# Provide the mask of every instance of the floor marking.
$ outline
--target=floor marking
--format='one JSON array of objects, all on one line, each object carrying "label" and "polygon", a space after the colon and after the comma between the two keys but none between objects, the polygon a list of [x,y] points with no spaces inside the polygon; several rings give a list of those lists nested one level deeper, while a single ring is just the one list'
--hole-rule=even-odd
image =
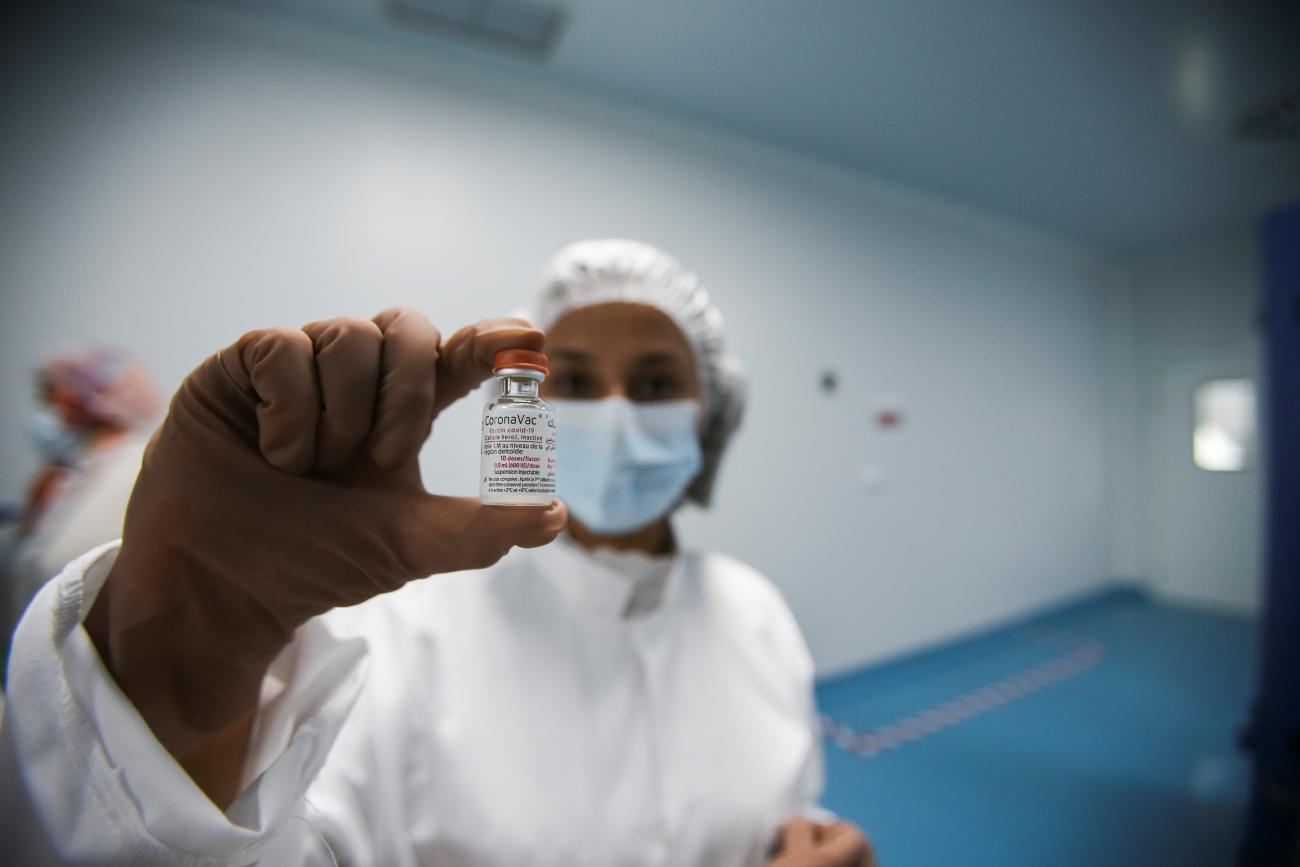
[{"label": "floor marking", "polygon": [[1105,647],[1101,642],[1068,633],[1033,628],[1024,631],[1027,637],[1037,643],[1071,648],[1064,654],[900,720],[863,732],[839,722],[824,713],[820,717],[824,735],[839,747],[866,759],[936,733],[1084,672],[1100,663],[1105,655]]}]

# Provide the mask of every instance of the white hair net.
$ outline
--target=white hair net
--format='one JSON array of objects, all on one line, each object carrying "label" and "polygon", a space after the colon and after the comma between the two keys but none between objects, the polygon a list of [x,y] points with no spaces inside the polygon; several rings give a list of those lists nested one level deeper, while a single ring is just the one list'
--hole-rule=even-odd
[{"label": "white hair net", "polygon": [[545,283],[534,314],[536,325],[545,330],[572,309],[623,300],[651,305],[668,315],[688,338],[700,377],[702,413],[701,425],[703,469],[687,489],[686,497],[705,507],[710,503],[717,472],[728,441],[740,423],[745,400],[744,376],[738,361],[724,351],[722,316],[695,274],[685,270],[675,258],[648,244],[630,240],[583,240],[559,250],[546,271]]}]

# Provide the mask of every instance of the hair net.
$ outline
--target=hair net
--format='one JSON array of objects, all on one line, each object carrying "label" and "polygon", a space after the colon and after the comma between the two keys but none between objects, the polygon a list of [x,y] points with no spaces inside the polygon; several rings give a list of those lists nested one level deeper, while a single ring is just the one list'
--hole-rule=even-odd
[{"label": "hair net", "polygon": [[131,430],[144,427],[151,423],[162,405],[161,397],[151,377],[142,365],[112,350],[98,347],[90,347],[51,358],[41,366],[36,375],[40,400],[58,411],[65,424],[78,431],[105,428]]},{"label": "hair net", "polygon": [[570,310],[595,304],[620,301],[637,302],[654,306],[672,319],[688,339],[699,372],[702,398],[701,440],[704,467],[687,490],[687,497],[703,506],[709,505],[723,452],[741,420],[745,398],[744,376],[738,361],[724,352],[723,317],[694,273],[685,270],[676,259],[651,245],[636,241],[611,239],[582,241],[564,248],[552,258],[534,317],[537,325],[545,330]]}]

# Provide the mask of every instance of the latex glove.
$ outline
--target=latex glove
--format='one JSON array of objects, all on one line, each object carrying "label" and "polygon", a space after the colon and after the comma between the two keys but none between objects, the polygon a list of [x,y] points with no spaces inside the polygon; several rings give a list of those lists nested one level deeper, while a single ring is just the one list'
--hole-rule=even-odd
[{"label": "latex glove", "polygon": [[[536,546],[551,541],[567,523],[565,508],[484,507],[477,499],[430,495],[422,485],[416,457],[438,413],[490,375],[493,356],[502,348],[542,349],[545,336],[522,319],[491,320],[460,330],[445,341],[423,314],[396,308],[369,320],[351,318],[252,332],[199,365],[183,382],[148,449],[129,505],[122,549],[85,626],[110,669],[159,738],[217,801],[233,796],[227,765],[240,754],[265,669],[304,621],[335,607],[352,605],[434,573],[487,567],[515,546]],[[210,770],[222,778],[218,784],[204,778]]]},{"label": "latex glove", "polygon": [[878,867],[869,841],[859,828],[847,822],[823,824],[797,817],[787,823],[778,834],[776,856],[768,862],[768,867]]}]

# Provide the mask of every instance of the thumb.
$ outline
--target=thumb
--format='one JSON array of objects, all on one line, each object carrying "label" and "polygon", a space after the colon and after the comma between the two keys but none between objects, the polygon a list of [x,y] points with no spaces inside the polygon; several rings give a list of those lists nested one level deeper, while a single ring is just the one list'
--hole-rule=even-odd
[{"label": "thumb", "polygon": [[568,523],[567,507],[557,499],[546,507],[510,507],[482,505],[477,498],[419,494],[413,508],[403,510],[404,518],[399,521],[399,537],[396,543],[398,558],[412,578],[460,570],[485,568],[497,562],[513,547],[539,547],[555,539]]}]

